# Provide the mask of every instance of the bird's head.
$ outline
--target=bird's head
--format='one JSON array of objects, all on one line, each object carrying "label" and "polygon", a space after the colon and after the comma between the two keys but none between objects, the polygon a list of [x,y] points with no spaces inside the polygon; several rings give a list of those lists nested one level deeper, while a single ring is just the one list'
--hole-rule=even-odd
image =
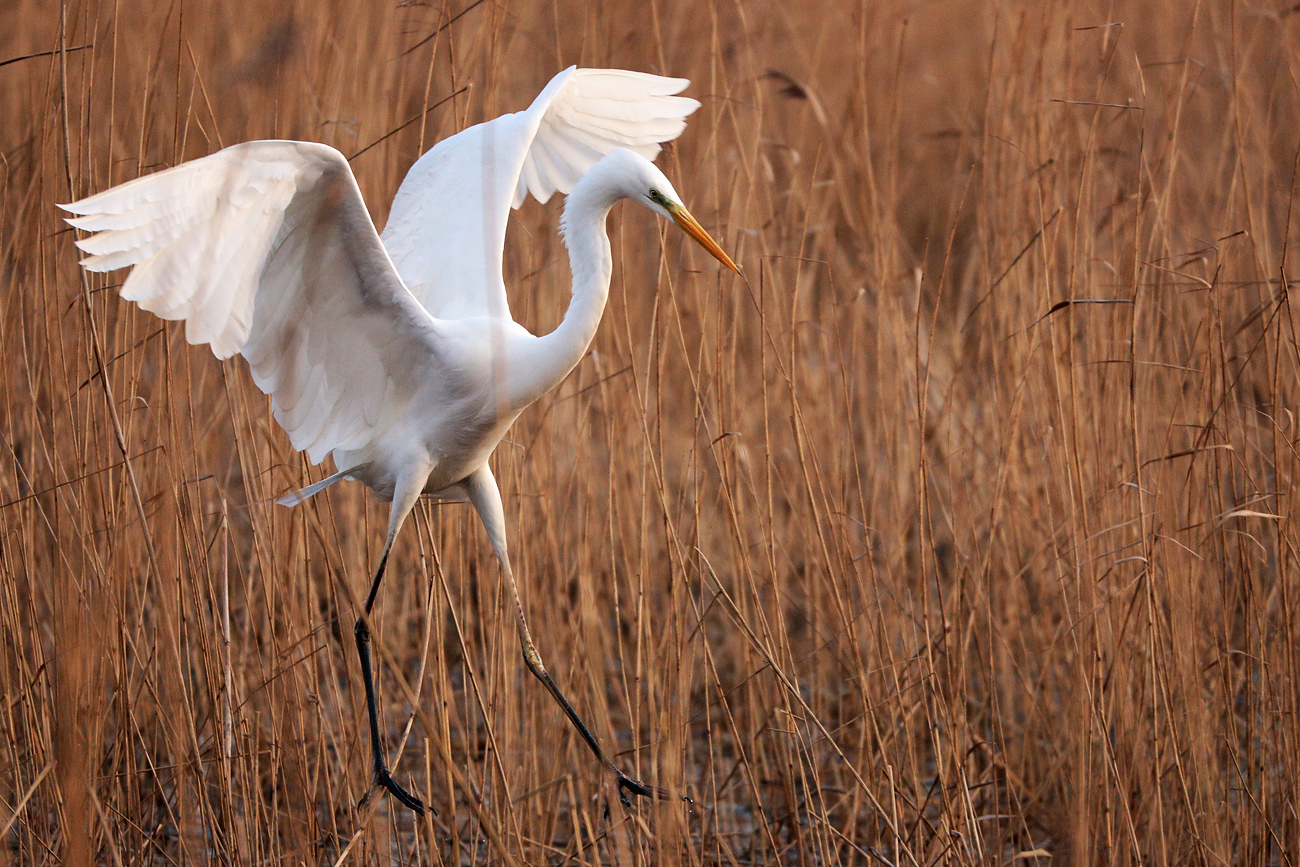
[{"label": "bird's head", "polygon": [[619,196],[638,202],[676,224],[726,267],[735,273],[743,276],[741,270],[721,247],[703,228],[682,203],[681,198],[665,175],[650,161],[628,149],[616,148],[601,160],[601,168],[617,179]]}]

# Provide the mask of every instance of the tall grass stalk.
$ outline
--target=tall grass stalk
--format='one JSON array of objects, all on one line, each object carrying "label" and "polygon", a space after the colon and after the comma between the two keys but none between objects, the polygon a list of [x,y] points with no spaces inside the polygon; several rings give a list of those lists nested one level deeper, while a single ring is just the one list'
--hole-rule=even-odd
[{"label": "tall grass stalk", "polygon": [[[1299,529],[1300,347],[1290,294],[1300,141],[1300,19],[1283,3],[1153,0],[1149,2],[577,3],[218,3],[13,0],[0,18],[0,80],[0,631],[0,864],[895,864],[1294,864],[1300,848]],[[563,385],[523,415],[494,458],[530,616],[549,669],[631,772],[694,799],[621,807],[607,778],[521,663],[497,568],[477,520],[467,508],[423,506],[398,544],[376,617],[382,712],[396,771],[439,811],[423,823],[370,789],[363,697],[349,632],[382,540],[387,508],[348,484],[287,511],[274,498],[326,473],[292,450],[240,360],[224,363],[116,295],[120,274],[85,276],[55,205],[240,141],[271,136],[324,141],[347,153],[377,222],[416,155],[464,126],[523,106],[567,64],[623,67],[688,77],[702,108],[660,161],[695,213],[749,271],[743,284],[635,207],[616,209],[610,224],[617,264],[608,312],[590,353]],[[557,201],[514,214],[505,262],[515,318],[537,332],[555,327],[569,301]]]}]

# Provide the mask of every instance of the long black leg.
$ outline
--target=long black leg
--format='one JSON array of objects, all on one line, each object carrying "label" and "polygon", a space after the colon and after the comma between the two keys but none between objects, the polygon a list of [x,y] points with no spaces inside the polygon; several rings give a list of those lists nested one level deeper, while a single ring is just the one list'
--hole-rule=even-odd
[{"label": "long black leg", "polygon": [[546,670],[531,637],[517,585],[511,567],[506,546],[504,520],[499,491],[489,469],[485,467],[470,478],[468,489],[471,501],[479,513],[497,555],[515,607],[518,634],[524,659],[529,669],[541,682],[569,719],[598,760],[615,774],[619,799],[626,806],[631,806],[625,792],[641,796],[667,798],[671,796],[664,790],[647,785],[625,774],[605,753],[594,736]]},{"label": "long black leg", "polygon": [[372,746],[374,781],[392,794],[403,804],[420,816],[425,812],[420,800],[394,781],[387,767],[382,745],[375,688],[370,656],[370,634],[368,620],[387,563],[391,540],[390,536],[368,594],[363,614],[356,623],[354,631],[365,687]]},{"label": "long black leg", "polygon": [[619,800],[625,806],[631,806],[625,792],[640,796],[664,798],[670,798],[669,793],[657,787],[651,787],[627,775],[606,755],[596,739],[546,670],[531,638],[521,607],[517,607],[517,626],[525,661],[529,669],[542,683],[570,720],[598,760],[615,774]]}]

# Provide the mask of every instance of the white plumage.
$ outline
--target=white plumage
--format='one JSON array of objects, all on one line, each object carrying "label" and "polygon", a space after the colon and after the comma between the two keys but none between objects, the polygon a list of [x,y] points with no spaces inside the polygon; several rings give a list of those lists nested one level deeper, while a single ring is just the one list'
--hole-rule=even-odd
[{"label": "white plumage", "polygon": [[402,284],[375,231],[347,163],[335,149],[315,143],[266,141],[246,143],[126,184],[65,207],[80,216],[67,222],[98,234],[78,242],[87,271],[107,271],[134,265],[120,295],[165,319],[184,320],[189,343],[208,343],[219,359],[242,352],[260,389],[272,396],[274,414],[294,445],[319,463],[333,449],[362,450],[401,409],[401,401],[415,392],[428,364],[436,362],[437,324]]},{"label": "white plumage", "polygon": [[[415,810],[421,803],[390,779],[375,718],[366,622],[394,537],[420,493],[474,503],[518,603],[508,557],[501,499],[486,460],[520,411],[564,378],[586,351],[605,306],[612,264],[604,217],[618,199],[632,198],[678,224],[731,270],[739,270],[684,208],[668,180],[648,160],[680,133],[699,102],[676,95],[688,81],[625,71],[569,69],[556,76],[526,110],[471,127],[439,143],[414,164],[399,189],[383,236],[377,234],[346,159],[327,145],[290,141],[260,141],[240,144],[62,207],[76,216],[67,222],[93,234],[76,242],[90,272],[133,267],[120,295],[163,318],[184,321],[187,341],[208,344],[220,359],[240,352],[293,445],[317,462],[332,454],[339,472],[280,500],[293,506],[341,478],[357,478],[393,504],[385,548],[356,634],[367,690],[377,780]],[[560,327],[536,338],[510,317],[502,275],[502,257],[508,213],[530,193],[544,203],[556,191],[569,194],[563,223],[574,277],[573,299]],[[542,666],[517,603],[520,636],[528,663],[580,730],[594,752],[617,773],[621,792],[652,793],[610,763]]]},{"label": "white plumage", "polygon": [[[619,70],[580,70],[571,68],[555,76],[528,109],[468,129],[439,143],[412,166],[394,199],[382,239],[402,277],[417,299],[436,317],[460,318],[478,315],[509,316],[501,270],[506,225],[510,208],[521,206],[528,192],[543,204],[557,191],[565,194],[601,158],[617,147],[627,148],[650,160],[659,154],[661,142],[673,140],[685,129],[685,118],[700,106],[696,100],[672,95],[687,87],[688,81]],[[471,202],[482,205],[479,213],[468,213],[458,207]]]},{"label": "white plumage", "polygon": [[508,209],[521,205],[527,190],[544,203],[556,190],[566,193],[598,159],[620,145],[653,159],[663,142],[679,135],[698,101],[675,96],[688,82],[621,70],[569,70],[556,76],[527,110],[479,124],[441,142],[417,161],[398,190],[380,245],[346,160],[329,146],[300,142],[249,142],[131,182],[67,206],[73,227],[99,233],[78,242],[87,271],[108,271],[135,265],[121,296],[168,320],[185,320],[188,343],[208,343],[218,358],[244,353],[259,388],[273,396],[274,417],[315,464],[332,451],[361,452],[417,389],[412,360],[423,355],[431,316],[452,320],[478,316],[509,317],[501,268]]}]

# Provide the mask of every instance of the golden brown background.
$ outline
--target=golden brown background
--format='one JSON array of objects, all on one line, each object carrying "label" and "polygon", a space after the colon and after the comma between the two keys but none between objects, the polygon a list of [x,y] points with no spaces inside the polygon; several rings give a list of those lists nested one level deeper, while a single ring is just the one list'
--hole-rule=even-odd
[{"label": "golden brown background", "polygon": [[[0,60],[38,54],[0,68],[0,759],[0,864],[499,864],[1293,864],[1300,847],[1300,573],[1296,513],[1300,349],[1290,297],[1300,132],[1300,16],[1283,0],[1114,2],[505,2],[20,1],[0,9]],[[524,414],[496,455],[515,559],[543,656],[597,733],[633,772],[695,799],[620,806],[607,779],[521,662],[495,561],[468,508],[423,506],[400,540],[378,610],[381,697],[395,770],[440,811],[426,822],[368,791],[368,744],[350,627],[381,543],[387,509],[350,484],[287,511],[274,498],[323,474],[290,448],[240,360],[224,363],[115,294],[121,273],[85,278],[55,205],[238,141],[279,136],[329,142],[349,156],[378,225],[409,163],[443,135],[526,103],[567,64],[622,67],[688,77],[702,108],[660,162],[695,213],[748,271],[741,283],[638,207],[621,206],[609,222],[617,261],[608,313],[589,355],[562,386]],[[507,281],[516,318],[536,332],[555,326],[569,298],[557,200],[517,211],[507,240]]]}]

